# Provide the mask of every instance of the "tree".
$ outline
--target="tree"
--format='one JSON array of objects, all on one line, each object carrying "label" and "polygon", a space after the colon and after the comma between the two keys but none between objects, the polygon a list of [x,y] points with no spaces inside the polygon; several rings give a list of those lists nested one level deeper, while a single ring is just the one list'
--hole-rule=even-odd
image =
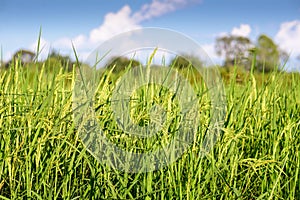
[{"label": "tree", "polygon": [[[183,77],[191,83],[192,85],[201,83],[203,81],[201,73],[201,69],[204,69],[204,63],[198,56],[191,54],[184,54],[177,56],[172,59],[169,64],[169,67],[176,69],[182,77]],[[200,70],[199,72],[199,68],[201,68]],[[205,66],[208,67],[210,66]]]},{"label": "tree", "polygon": [[45,62],[48,64],[46,65],[48,68],[47,70],[53,71],[54,68],[60,69],[61,67],[69,71],[72,71],[73,67],[73,63],[74,64],[71,59],[70,56],[66,56],[62,55],[58,52],[56,50],[52,50],[50,54],[48,56]]},{"label": "tree", "polygon": [[128,59],[127,57],[119,56],[115,56],[117,57],[112,57],[107,63],[105,67],[109,70],[112,70],[113,73],[119,73],[123,71],[129,67],[136,67],[141,65],[142,64],[138,61],[133,59]]},{"label": "tree", "polygon": [[13,63],[13,65],[18,61],[20,61],[20,65],[23,66],[26,64],[33,62],[34,59],[36,55],[32,52],[28,50],[22,49],[20,50],[18,50],[13,56],[11,60],[7,63],[6,63],[5,67],[7,68],[11,66]]},{"label": "tree", "polygon": [[184,69],[190,67],[194,68],[197,67],[203,67],[203,62],[198,57],[194,55],[189,55],[185,54],[183,55],[177,56],[173,59],[170,62],[170,66],[175,68],[178,69]]},{"label": "tree", "polygon": [[5,64],[1,59],[0,64],[0,69],[5,66]]},{"label": "tree", "polygon": [[280,57],[285,55],[285,53],[280,51],[278,47],[273,41],[271,38],[266,35],[263,34],[258,37],[256,46],[256,50],[254,54],[256,54],[256,70],[260,71],[261,72],[263,71],[268,72],[272,71],[274,69],[278,70],[279,68],[280,61]]},{"label": "tree", "polygon": [[226,57],[225,58],[224,66],[230,66],[234,65],[235,61],[240,61],[244,58],[248,56],[248,50],[251,48],[252,44],[249,38],[240,36],[228,35],[230,36],[223,36],[216,39],[216,43],[215,47],[217,55],[222,56]]}]

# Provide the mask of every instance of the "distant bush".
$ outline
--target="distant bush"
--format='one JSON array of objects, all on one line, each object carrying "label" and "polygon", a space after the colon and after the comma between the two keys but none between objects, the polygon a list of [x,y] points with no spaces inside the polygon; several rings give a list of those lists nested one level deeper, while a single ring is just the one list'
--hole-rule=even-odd
[{"label": "distant bush", "polygon": [[15,65],[18,61],[21,66],[24,66],[29,63],[33,62],[36,56],[36,54],[31,51],[22,49],[20,50],[19,50],[13,55],[12,59],[5,64],[5,68],[8,68]]},{"label": "distant bush", "polygon": [[125,57],[121,56],[116,56],[118,57],[112,57],[107,63],[105,67],[106,69],[111,70],[113,73],[117,74],[125,70],[129,67],[136,67],[141,65],[142,64],[138,61],[133,59],[129,59]]}]

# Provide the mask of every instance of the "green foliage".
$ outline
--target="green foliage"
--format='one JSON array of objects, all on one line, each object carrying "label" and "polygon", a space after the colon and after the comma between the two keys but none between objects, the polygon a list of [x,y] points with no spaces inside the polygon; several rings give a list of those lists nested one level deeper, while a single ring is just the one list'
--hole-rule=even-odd
[{"label": "green foliage", "polygon": [[64,56],[58,53],[57,51],[53,50],[49,55],[45,61],[39,62],[35,60],[36,56],[36,54],[28,50],[21,49],[15,53],[10,61],[5,64],[5,66],[7,69],[11,67],[15,67],[16,65],[26,67],[30,67],[34,66],[34,70],[38,65],[38,69],[40,69],[43,64],[46,66],[45,72],[49,72],[58,71],[62,68],[67,71],[72,71],[74,64],[69,56]]},{"label": "green foliage", "polygon": [[[134,174],[116,171],[97,161],[87,150],[82,143],[73,122],[72,92],[76,75],[76,71],[68,73],[61,70],[57,73],[44,73],[47,67],[45,63],[38,73],[34,73],[29,80],[28,75],[28,69],[18,65],[7,70],[0,70],[0,199],[7,199],[298,199],[300,192],[299,184],[300,160],[299,154],[300,146],[299,134],[300,130],[300,95],[300,75],[296,73],[292,74],[282,73],[272,73],[267,76],[261,74],[262,84],[257,84],[257,78],[250,74],[243,84],[237,84],[233,77],[238,73],[235,68],[228,71],[234,75],[226,86],[227,101],[227,113],[222,137],[205,157],[200,156],[202,139],[207,132],[207,124],[210,119],[209,102],[201,85],[195,85],[195,91],[202,97],[199,103],[201,115],[199,122],[199,131],[195,136],[195,142],[182,156],[179,160],[166,167],[154,172]],[[122,132],[115,129],[110,100],[114,84],[109,81],[108,75],[102,77],[99,83],[99,89],[95,101],[96,115],[100,124],[104,126],[105,132],[119,145],[134,148],[142,142],[135,138],[123,137]],[[134,102],[133,115],[141,114],[139,119],[144,122],[144,105],[144,94],[142,89],[136,93],[138,101]],[[169,101],[168,93],[163,91],[157,99],[163,106],[165,101]],[[170,133],[166,131],[166,135],[159,135],[154,139],[167,141]]]},{"label": "green foliage", "polygon": [[[275,70],[276,71],[280,69],[281,62],[284,64],[288,59],[288,54],[282,50],[279,49],[278,45],[276,45],[272,39],[266,35],[260,35],[254,45],[249,38],[234,36],[225,36],[217,38],[215,47],[216,51],[219,56],[224,56],[225,58],[224,66],[227,67],[238,65],[244,68],[249,71],[254,67],[253,70],[255,71],[267,73]],[[254,66],[251,65],[254,63]]]},{"label": "green foliage", "polygon": [[128,67],[132,67],[133,68],[141,65],[142,64],[138,61],[133,59],[128,59],[127,57],[119,56],[118,57],[114,57],[109,60],[105,67],[107,69],[112,71],[113,73],[118,74],[121,72],[125,71]]},{"label": "green foliage", "polygon": [[265,35],[260,35],[257,41],[256,48],[256,64],[257,62],[256,68],[257,70],[262,71],[268,72],[272,70],[274,70],[274,66],[276,67],[275,70],[278,69],[280,55],[279,54],[278,46],[275,44],[271,38]]},{"label": "green foliage", "polygon": [[171,60],[169,66],[178,69],[193,68],[198,67],[196,68],[201,67],[199,68],[203,67],[203,63],[197,56],[193,55],[179,55],[181,56],[177,56]]},{"label": "green foliage", "polygon": [[203,61],[198,57],[194,55],[182,54],[184,55],[177,56],[172,59],[169,64],[169,67],[176,69],[180,75],[186,78],[190,83],[192,85],[198,84],[198,83],[203,81],[203,78],[200,73],[199,70],[203,69],[205,67]]},{"label": "green foliage", "polygon": [[220,67],[219,70],[224,82],[227,83],[229,83],[235,80],[236,83],[241,84],[245,84],[248,79],[250,74],[249,71],[245,70],[243,66],[233,65],[235,66],[230,66]]},{"label": "green foliage", "polygon": [[5,67],[5,61],[4,63],[1,59],[0,64],[0,69]]},{"label": "green foliage", "polygon": [[72,71],[73,67],[74,64],[69,56],[64,56],[57,52],[58,51],[52,50],[48,57],[45,61],[45,66],[47,66],[47,71],[51,72],[54,70],[60,70],[62,67],[64,70],[71,71]]}]

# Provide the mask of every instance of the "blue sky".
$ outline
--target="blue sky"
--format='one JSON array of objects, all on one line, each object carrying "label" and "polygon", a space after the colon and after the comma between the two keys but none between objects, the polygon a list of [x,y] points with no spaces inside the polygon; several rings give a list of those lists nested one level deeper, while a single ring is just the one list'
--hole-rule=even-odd
[{"label": "blue sky", "polygon": [[22,48],[34,50],[40,27],[42,27],[42,44],[44,48],[44,56],[48,53],[50,48],[57,49],[66,54],[73,53],[69,45],[73,42],[81,58],[85,57],[97,46],[114,35],[124,31],[142,27],[158,27],[172,29],[185,34],[199,43],[207,52],[212,59],[218,60],[214,50],[214,42],[216,37],[225,34],[232,34],[246,36],[254,41],[262,33],[270,35],[280,47],[290,53],[293,61],[291,68],[300,68],[300,62],[296,61],[295,57],[300,54],[300,0],[228,0],[224,1],[218,0],[127,0],[115,1],[93,0],[26,0],[0,0],[0,43],[4,60],[8,60],[15,51]]}]

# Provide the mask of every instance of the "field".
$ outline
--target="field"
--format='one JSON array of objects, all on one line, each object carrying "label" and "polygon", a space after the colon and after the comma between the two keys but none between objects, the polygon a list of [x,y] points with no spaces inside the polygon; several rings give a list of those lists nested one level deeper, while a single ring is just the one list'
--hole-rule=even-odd
[{"label": "field", "polygon": [[[82,142],[73,119],[72,93],[78,71],[66,72],[62,69],[49,73],[45,64],[39,70],[17,66],[6,70],[0,70],[0,199],[159,199],[300,199],[300,191],[300,74],[277,72],[267,74],[252,74],[248,72],[242,75],[242,81],[236,81],[236,71],[229,72],[224,80],[227,100],[227,110],[222,135],[208,154],[200,156],[202,139],[206,131],[205,125],[210,122],[209,113],[205,113],[199,120],[199,131],[191,147],[175,162],[156,171],[142,173],[129,173],[116,170],[96,160],[85,147]],[[98,110],[98,120],[112,141],[125,148],[130,148],[130,138],[119,138],[110,110],[110,99],[114,81],[110,73],[102,77],[99,87],[100,97],[94,105]],[[163,143],[169,137],[168,130],[175,130],[179,115],[175,113],[165,134],[160,134],[158,139]],[[154,146],[151,140],[136,144],[140,147],[146,143],[148,149]],[[133,113],[144,113],[143,107],[137,104]],[[204,109],[210,104],[204,99],[199,108]],[[144,116],[136,123],[147,123]],[[166,97],[161,103],[163,105],[170,100]],[[200,93],[204,89],[200,87],[196,90]],[[135,95],[143,97],[143,91]]]}]

